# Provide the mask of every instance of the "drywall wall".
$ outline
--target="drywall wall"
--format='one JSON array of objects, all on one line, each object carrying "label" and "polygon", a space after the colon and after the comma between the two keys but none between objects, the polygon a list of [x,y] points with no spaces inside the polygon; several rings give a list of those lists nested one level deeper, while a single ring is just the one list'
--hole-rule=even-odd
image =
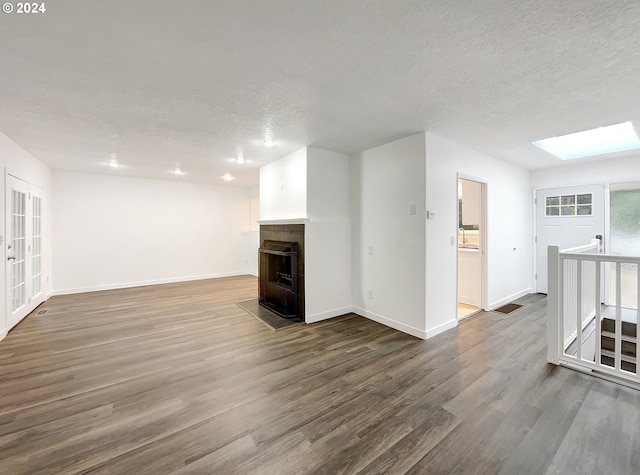
[{"label": "drywall wall", "polygon": [[640,155],[615,159],[606,159],[601,161],[581,163],[576,161],[564,166],[531,171],[531,183],[533,188],[554,188],[558,187],[606,183],[618,183],[640,181]]},{"label": "drywall wall", "polygon": [[[425,137],[423,133],[414,135],[368,150],[352,155],[350,162],[352,241],[352,299],[355,312],[389,326],[421,338],[426,338],[425,301]],[[455,281],[452,288],[455,295]]]},{"label": "drywall wall", "polygon": [[310,147],[307,150],[307,216],[310,220],[305,226],[305,321],[309,323],[341,315],[351,311],[351,230],[349,202],[349,156]]},{"label": "drywall wall", "polygon": [[259,206],[261,220],[297,219],[307,217],[307,148],[304,147],[294,152],[260,168]]},{"label": "drywall wall", "polygon": [[247,188],[208,185],[59,171],[53,172],[53,211],[56,221],[53,237],[53,263],[56,293],[67,293],[243,274],[248,272],[248,239],[243,239],[243,233],[249,231],[250,197]]},{"label": "drywall wall", "polygon": [[349,219],[350,212],[349,205],[349,156],[342,154],[311,147],[307,147],[307,217],[313,220],[329,220],[333,221]]},{"label": "drywall wall", "polygon": [[463,177],[487,183],[487,301],[484,306],[491,309],[532,291],[532,213],[531,190],[529,171],[483,154],[431,133],[425,133],[426,162],[426,207],[433,215],[426,223],[426,309],[428,338],[457,324],[456,295],[456,266],[457,252],[456,241],[458,212],[457,207],[457,179],[459,173]]},{"label": "drywall wall", "polygon": [[245,252],[245,261],[247,273],[258,277],[258,253],[260,243],[259,234],[259,186],[248,188],[249,208],[249,226],[248,231],[243,232]]},{"label": "drywall wall", "polygon": [[[51,171],[44,165],[5,135],[0,132],[0,164],[5,174],[9,174],[41,189],[43,193],[43,284],[44,295],[48,296],[51,292],[52,280],[52,225],[51,194],[52,186]],[[7,324],[6,279],[6,273],[4,269],[0,274],[0,340],[6,334]],[[0,202],[2,221],[1,229],[5,229],[6,215],[6,181],[4,177],[1,181],[2,187]],[[7,262],[7,252],[6,237],[3,233],[1,242],[2,248],[0,255],[5,263]],[[35,306],[38,302],[32,302]]]}]

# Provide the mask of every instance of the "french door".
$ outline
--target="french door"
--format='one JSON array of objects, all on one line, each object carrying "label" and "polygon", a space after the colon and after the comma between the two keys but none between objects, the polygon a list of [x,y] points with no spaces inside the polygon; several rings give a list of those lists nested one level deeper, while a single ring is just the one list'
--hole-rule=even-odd
[{"label": "french door", "polygon": [[7,325],[9,330],[14,326],[44,300],[42,276],[43,250],[43,196],[40,189],[12,176],[7,175],[6,219],[7,239],[6,243],[7,269]]}]

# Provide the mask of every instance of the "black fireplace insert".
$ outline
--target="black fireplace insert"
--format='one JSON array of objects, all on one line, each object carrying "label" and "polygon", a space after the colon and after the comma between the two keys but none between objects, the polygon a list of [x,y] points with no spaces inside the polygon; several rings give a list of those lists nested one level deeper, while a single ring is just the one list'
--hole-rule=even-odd
[{"label": "black fireplace insert", "polygon": [[298,266],[298,244],[294,242],[289,242],[269,240],[264,240],[262,246],[259,250],[259,304],[284,318],[294,318],[299,317],[298,299],[299,291]]}]

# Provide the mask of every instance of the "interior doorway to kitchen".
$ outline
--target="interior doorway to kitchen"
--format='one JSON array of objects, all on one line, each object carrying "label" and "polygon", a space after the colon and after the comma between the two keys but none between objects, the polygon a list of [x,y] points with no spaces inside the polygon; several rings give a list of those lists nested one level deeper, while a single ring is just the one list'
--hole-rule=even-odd
[{"label": "interior doorway to kitchen", "polygon": [[459,177],[457,185],[458,206],[457,259],[457,300],[458,320],[464,319],[481,311],[484,307],[483,298],[483,281],[484,277],[486,240],[485,221],[486,184],[470,179]]}]

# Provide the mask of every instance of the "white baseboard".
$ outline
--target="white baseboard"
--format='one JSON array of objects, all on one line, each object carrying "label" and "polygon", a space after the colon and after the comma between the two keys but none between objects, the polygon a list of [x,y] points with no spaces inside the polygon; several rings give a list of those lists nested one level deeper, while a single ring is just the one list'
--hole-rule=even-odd
[{"label": "white baseboard", "polygon": [[232,277],[236,276],[247,275],[246,271],[241,272],[209,274],[205,275],[172,278],[144,281],[137,282],[119,283],[79,288],[61,289],[53,290],[50,295],[67,295],[81,293],[121,289],[145,286],[184,282],[217,278]]},{"label": "white baseboard", "polygon": [[500,307],[526,295],[533,293],[533,288],[528,288],[513,294],[507,297],[497,301],[489,304],[488,309],[486,309],[490,311]]},{"label": "white baseboard", "polygon": [[386,317],[377,314],[358,307],[353,307],[352,311],[357,314],[387,326],[421,339],[427,339],[427,332],[421,330]]},{"label": "white baseboard", "polygon": [[251,271],[247,273],[247,275],[251,275],[255,277],[258,277],[258,273],[257,271],[255,272],[251,272]]},{"label": "white baseboard", "polygon": [[5,329],[5,330],[0,331],[0,341],[1,341],[7,336],[8,332],[9,331]]},{"label": "white baseboard", "polygon": [[305,323],[314,323],[320,321],[325,320],[346,314],[353,312],[353,307],[349,306],[340,308],[334,309],[328,311],[305,316]]},{"label": "white baseboard", "polygon": [[427,339],[432,338],[441,333],[450,329],[455,328],[458,324],[458,319],[453,319],[446,322],[426,330]]}]

